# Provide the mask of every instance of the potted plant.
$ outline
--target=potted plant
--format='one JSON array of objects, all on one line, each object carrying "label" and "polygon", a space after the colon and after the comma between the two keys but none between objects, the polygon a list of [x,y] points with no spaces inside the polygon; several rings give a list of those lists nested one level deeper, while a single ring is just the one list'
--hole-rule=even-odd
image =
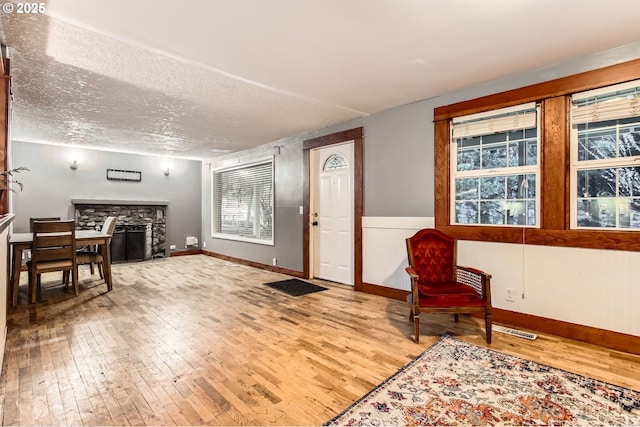
[{"label": "potted plant", "polygon": [[22,182],[19,181],[14,178],[14,174],[18,173],[22,171],[28,171],[29,169],[25,167],[19,167],[8,170],[0,171],[0,192],[8,189],[15,192],[11,185],[18,185],[22,192],[24,186]]}]

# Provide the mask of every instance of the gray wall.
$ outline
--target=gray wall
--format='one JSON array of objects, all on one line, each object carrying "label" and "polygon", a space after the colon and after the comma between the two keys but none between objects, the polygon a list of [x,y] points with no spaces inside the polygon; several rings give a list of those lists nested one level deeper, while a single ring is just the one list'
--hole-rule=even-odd
[{"label": "gray wall", "polygon": [[210,174],[208,166],[203,168],[202,179],[203,196],[202,211],[204,237],[208,250],[252,261],[270,264],[273,257],[277,257],[279,266],[302,271],[302,217],[297,214],[297,206],[302,205],[302,140],[363,126],[364,132],[364,216],[409,217],[428,217],[434,215],[434,175],[434,143],[433,108],[546,81],[634,59],[640,58],[640,42],[639,42],[539,70],[535,70],[454,93],[402,106],[359,119],[283,139],[258,148],[210,160],[214,168],[241,162],[250,162],[273,152],[273,145],[283,145],[282,154],[276,158],[276,223],[275,246],[257,245],[211,238],[211,195]]},{"label": "gray wall", "polygon": [[[129,154],[13,141],[11,149],[12,167],[23,166],[29,168],[29,172],[22,172],[15,177],[24,184],[24,190],[12,194],[13,212],[16,216],[14,223],[14,232],[28,231],[30,217],[40,217],[59,216],[63,218],[73,218],[73,206],[70,199],[143,200],[168,200],[167,215],[167,247],[174,244],[178,249],[184,248],[186,236],[201,236],[201,181],[200,176],[202,165],[200,161]],[[105,178],[107,168],[142,171],[142,182],[109,181]],[[71,170],[69,166],[74,159],[78,162],[78,170]],[[165,177],[163,170],[166,166],[170,168],[170,175]]]},{"label": "gray wall", "polygon": [[[255,149],[232,154],[203,163],[202,174],[203,200],[202,205],[202,227],[206,250],[226,255],[272,265],[272,259],[276,258],[278,266],[298,270],[302,269],[302,216],[299,212],[299,208],[302,204],[303,178],[302,161],[302,138],[294,137],[261,146]],[[274,155],[275,201],[274,246],[211,238],[212,230],[211,215],[212,211],[211,184],[212,171],[218,169],[251,162]],[[275,145],[285,145],[280,150],[280,154],[276,154]]]}]

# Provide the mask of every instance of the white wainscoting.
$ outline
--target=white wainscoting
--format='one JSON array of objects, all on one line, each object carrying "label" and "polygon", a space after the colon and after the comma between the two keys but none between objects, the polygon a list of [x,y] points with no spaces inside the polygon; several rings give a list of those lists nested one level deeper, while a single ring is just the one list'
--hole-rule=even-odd
[{"label": "white wainscoting", "polygon": [[[637,270],[640,265],[640,252],[619,251],[468,241],[458,241],[458,264],[480,268],[492,274],[492,303],[496,308],[633,335],[640,336],[640,275]],[[363,282],[409,291],[410,281],[404,269],[407,264],[405,240],[420,229],[434,226],[434,218],[384,217],[363,217]],[[506,301],[506,288],[513,288],[514,302]]]},{"label": "white wainscoting", "polygon": [[410,280],[404,268],[408,265],[405,238],[410,237],[422,228],[430,228],[434,226],[434,217],[363,217],[363,281],[367,283],[405,290],[410,290]]},{"label": "white wainscoting", "polygon": [[[459,241],[458,246],[458,264],[480,268],[492,274],[492,305],[497,308],[633,335],[640,336],[640,276],[637,269],[640,264],[640,253],[627,251],[603,250],[530,245]],[[507,288],[514,288],[515,301],[511,302],[505,300]]]}]

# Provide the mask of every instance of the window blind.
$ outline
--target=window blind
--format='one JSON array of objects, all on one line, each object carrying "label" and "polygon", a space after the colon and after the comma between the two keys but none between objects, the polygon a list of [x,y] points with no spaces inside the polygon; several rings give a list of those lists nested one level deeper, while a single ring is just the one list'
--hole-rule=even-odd
[{"label": "window blind", "polygon": [[630,117],[640,116],[640,80],[576,94],[572,95],[572,122],[574,125],[612,120],[620,119]]},{"label": "window blind", "polygon": [[507,132],[512,130],[533,128],[537,126],[537,111],[535,102],[511,107],[494,110],[489,112],[457,117],[452,120],[452,135],[453,139],[490,134],[501,132]]},{"label": "window blind", "polygon": [[232,236],[242,239],[253,240],[273,241],[273,160],[214,172],[214,233]]}]

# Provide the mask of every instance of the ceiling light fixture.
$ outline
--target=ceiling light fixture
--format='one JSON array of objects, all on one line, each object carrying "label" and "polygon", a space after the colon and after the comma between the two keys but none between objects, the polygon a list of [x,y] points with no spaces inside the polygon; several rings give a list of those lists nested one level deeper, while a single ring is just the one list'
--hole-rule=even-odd
[{"label": "ceiling light fixture", "polygon": [[73,161],[70,165],[70,169],[75,170],[77,170],[78,166],[77,162],[78,161],[74,160]]}]

